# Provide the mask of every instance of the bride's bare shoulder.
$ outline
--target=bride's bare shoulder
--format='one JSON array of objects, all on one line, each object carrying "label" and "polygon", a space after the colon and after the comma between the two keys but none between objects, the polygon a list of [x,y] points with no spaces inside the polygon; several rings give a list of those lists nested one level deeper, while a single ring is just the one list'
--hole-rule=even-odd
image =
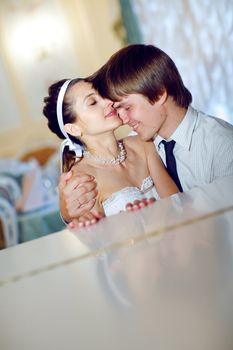
[{"label": "bride's bare shoulder", "polygon": [[81,159],[76,161],[71,169],[74,175],[84,174],[88,174],[90,175],[95,176],[95,171],[94,167],[91,166],[86,163],[82,157]]}]

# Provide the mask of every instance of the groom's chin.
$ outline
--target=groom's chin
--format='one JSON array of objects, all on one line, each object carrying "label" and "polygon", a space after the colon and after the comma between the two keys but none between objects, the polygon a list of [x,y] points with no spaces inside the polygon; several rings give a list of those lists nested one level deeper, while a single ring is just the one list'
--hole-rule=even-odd
[{"label": "groom's chin", "polygon": [[145,141],[150,141],[154,138],[154,134],[150,133],[142,133],[138,132],[138,135],[142,141],[147,142]]}]

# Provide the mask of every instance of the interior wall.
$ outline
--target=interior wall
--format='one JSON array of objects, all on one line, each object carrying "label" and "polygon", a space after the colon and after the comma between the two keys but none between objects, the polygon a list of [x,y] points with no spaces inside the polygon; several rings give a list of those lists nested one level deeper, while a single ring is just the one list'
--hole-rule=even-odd
[{"label": "interior wall", "polygon": [[27,1],[1,0],[0,5],[0,84],[1,92],[0,115],[0,156],[12,156],[39,143],[52,142],[60,143],[57,137],[48,130],[45,119],[42,114],[43,98],[47,93],[48,86],[56,80],[60,79],[87,75],[95,71],[107,60],[110,55],[116,51],[123,45],[121,40],[113,29],[114,23],[119,19],[120,13],[118,0],[33,0]]}]

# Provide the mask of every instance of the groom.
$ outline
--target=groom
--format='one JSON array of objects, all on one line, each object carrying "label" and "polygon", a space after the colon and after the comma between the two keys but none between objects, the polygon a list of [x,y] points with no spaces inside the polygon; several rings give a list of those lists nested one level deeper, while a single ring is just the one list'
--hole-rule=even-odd
[{"label": "groom", "polygon": [[[186,191],[194,187],[210,183],[218,178],[233,175],[233,126],[220,119],[211,117],[191,107],[192,95],[184,85],[181,77],[174,63],[168,55],[158,48],[151,45],[136,44],[125,47],[111,56],[107,63],[89,78],[96,90],[103,96],[115,101],[113,105],[117,110],[124,124],[129,124],[144,142],[153,138],[155,146],[167,169],[181,191]],[[74,177],[70,172],[61,176],[59,187],[60,193],[61,212],[64,219],[68,221],[84,215],[86,223],[94,222],[95,215],[89,213],[94,203],[97,191],[95,181],[91,176],[85,175]]]}]

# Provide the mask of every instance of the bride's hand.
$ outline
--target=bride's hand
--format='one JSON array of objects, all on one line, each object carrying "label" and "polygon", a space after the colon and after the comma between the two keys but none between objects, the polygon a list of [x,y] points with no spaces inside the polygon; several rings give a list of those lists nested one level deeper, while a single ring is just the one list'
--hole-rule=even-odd
[{"label": "bride's hand", "polygon": [[126,206],[126,211],[135,211],[145,207],[155,202],[157,200],[153,197],[152,197],[148,199],[146,198],[141,199],[143,200],[136,200],[132,203],[127,203]]},{"label": "bride's hand", "polygon": [[92,211],[88,213],[78,218],[80,219],[74,219],[67,225],[69,229],[73,229],[72,230],[85,227],[88,227],[95,224],[103,218],[104,216],[103,214],[96,210],[92,210]]}]

